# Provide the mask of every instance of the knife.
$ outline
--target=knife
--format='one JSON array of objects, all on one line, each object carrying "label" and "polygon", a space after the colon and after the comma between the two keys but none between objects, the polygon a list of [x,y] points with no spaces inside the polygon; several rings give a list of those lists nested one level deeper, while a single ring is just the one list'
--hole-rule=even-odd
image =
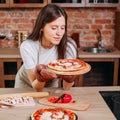
[{"label": "knife", "polygon": [[64,98],[65,94],[62,94],[62,95],[58,97],[56,101],[53,102],[56,103],[62,98]]}]

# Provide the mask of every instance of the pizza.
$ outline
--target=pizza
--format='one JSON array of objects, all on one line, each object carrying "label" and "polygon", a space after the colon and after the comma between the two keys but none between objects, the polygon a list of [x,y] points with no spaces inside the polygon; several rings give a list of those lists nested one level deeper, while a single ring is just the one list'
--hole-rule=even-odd
[{"label": "pizza", "polygon": [[75,114],[71,111],[66,109],[60,108],[42,108],[44,109],[39,109],[34,112],[31,116],[31,120],[77,120],[77,118],[76,114]]},{"label": "pizza", "polygon": [[48,67],[49,68],[56,71],[66,72],[77,71],[81,70],[85,68],[86,68],[86,63],[83,61],[79,59],[58,59],[58,60],[51,62],[47,65]]}]

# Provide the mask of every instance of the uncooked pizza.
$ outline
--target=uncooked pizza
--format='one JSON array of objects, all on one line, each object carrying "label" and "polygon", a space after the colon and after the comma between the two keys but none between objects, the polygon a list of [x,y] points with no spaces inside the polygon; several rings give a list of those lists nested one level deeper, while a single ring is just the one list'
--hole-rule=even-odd
[{"label": "uncooked pizza", "polygon": [[35,105],[35,103],[32,97],[26,96],[27,97],[23,96],[25,97],[21,96],[13,96],[9,97],[11,96],[8,97],[0,98],[0,106],[11,106],[16,107],[20,106],[18,107],[25,106],[31,106]]},{"label": "uncooked pizza", "polygon": [[86,63],[83,61],[79,59],[58,59],[58,60],[51,62],[48,64],[48,68],[58,71],[66,72],[77,71],[81,70],[85,68],[86,68]]},{"label": "uncooked pizza", "polygon": [[31,115],[31,119],[34,120],[77,120],[77,116],[71,111],[66,109],[60,108],[45,108],[37,110]]}]

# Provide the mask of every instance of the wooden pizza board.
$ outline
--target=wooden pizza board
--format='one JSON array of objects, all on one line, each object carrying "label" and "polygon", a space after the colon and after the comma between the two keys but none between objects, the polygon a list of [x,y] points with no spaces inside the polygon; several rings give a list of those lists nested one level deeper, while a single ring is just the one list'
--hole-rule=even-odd
[{"label": "wooden pizza board", "polygon": [[86,67],[82,69],[81,69],[78,71],[64,72],[58,71],[48,68],[46,69],[50,70],[50,71],[55,73],[59,75],[79,75],[84,74],[90,71],[91,70],[91,66],[87,63],[86,62]]},{"label": "wooden pizza board", "polygon": [[41,104],[49,106],[58,107],[60,107],[73,110],[80,111],[84,111],[88,109],[90,105],[88,102],[76,101],[72,103],[53,103],[49,102],[47,98],[43,98],[39,99],[38,103]]}]

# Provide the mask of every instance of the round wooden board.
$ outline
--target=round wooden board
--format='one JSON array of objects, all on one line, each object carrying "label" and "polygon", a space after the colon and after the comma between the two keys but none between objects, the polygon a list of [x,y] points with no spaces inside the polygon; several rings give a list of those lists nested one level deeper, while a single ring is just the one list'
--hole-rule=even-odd
[{"label": "round wooden board", "polygon": [[79,75],[84,74],[90,71],[91,70],[91,66],[87,63],[86,62],[86,67],[85,68],[78,71],[64,72],[58,71],[48,68],[46,69],[50,70],[50,71],[55,73],[59,75]]}]

